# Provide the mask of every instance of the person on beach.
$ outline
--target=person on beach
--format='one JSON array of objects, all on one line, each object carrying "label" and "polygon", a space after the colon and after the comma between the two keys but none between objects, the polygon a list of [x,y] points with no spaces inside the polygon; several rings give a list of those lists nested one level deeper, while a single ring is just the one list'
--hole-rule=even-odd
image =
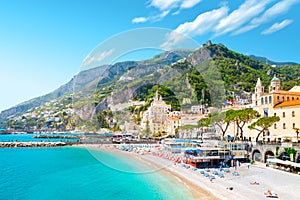
[{"label": "person on beach", "polygon": [[265,191],[265,195],[272,195],[272,193],[270,189],[268,189],[266,193]]}]

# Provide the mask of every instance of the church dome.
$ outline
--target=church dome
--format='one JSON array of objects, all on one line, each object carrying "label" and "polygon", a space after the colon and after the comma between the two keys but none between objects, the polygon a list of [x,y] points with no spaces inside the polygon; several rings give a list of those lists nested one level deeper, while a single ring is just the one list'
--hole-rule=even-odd
[{"label": "church dome", "polygon": [[280,81],[279,78],[278,78],[275,76],[274,76],[271,81]]}]

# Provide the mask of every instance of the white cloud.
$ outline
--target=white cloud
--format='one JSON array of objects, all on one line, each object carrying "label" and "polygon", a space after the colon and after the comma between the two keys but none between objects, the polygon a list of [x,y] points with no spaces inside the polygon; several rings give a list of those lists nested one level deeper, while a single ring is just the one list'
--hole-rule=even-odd
[{"label": "white cloud", "polygon": [[139,17],[132,19],[132,23],[143,23],[149,21],[154,22],[159,21],[165,17],[165,16],[169,14],[169,11],[165,11],[161,12],[161,13],[154,16],[149,17],[145,18],[147,17]]},{"label": "white cloud", "polygon": [[242,28],[234,33],[235,35],[243,33],[251,30],[259,26],[264,23],[265,23],[279,15],[286,13],[293,5],[299,2],[299,0],[282,0],[274,5],[270,8],[266,10],[262,16],[254,18],[250,23],[250,24]]},{"label": "white cloud", "polygon": [[149,6],[152,7],[156,8],[159,10],[159,14],[154,15],[147,17],[138,17],[133,19],[132,22],[133,23],[140,23],[144,22],[149,21],[155,22],[161,20],[169,14],[172,10],[177,10],[171,14],[175,15],[179,14],[182,9],[188,9],[193,7],[202,1],[203,0],[150,0],[149,2]]},{"label": "white cloud", "polygon": [[96,62],[100,62],[110,55],[116,50],[114,49],[109,49],[111,50],[104,51],[99,54],[95,56],[90,56],[90,55],[86,57],[86,60],[85,58],[83,66],[87,67],[89,65],[92,63]]},{"label": "white cloud", "polygon": [[234,10],[231,14],[221,20],[215,29],[215,36],[217,36],[225,34],[233,31],[240,27],[244,24],[252,19],[264,11],[266,6],[272,0],[247,0],[242,4],[240,5],[238,9]]},{"label": "white cloud", "polygon": [[150,4],[150,6],[156,7],[157,8],[162,11],[166,10],[170,10],[176,7],[178,7],[178,2],[179,4],[181,0],[152,0]]},{"label": "white cloud", "polygon": [[143,23],[148,21],[148,18],[144,17],[137,17],[133,19],[132,18],[132,23]]},{"label": "white cloud", "polygon": [[220,20],[221,19],[226,16],[229,10],[228,6],[224,6],[219,9],[215,9],[211,11],[206,12],[199,15],[197,17],[193,22],[187,22],[183,24],[179,25],[176,31],[180,33],[192,36],[195,35],[201,35],[211,30]]},{"label": "white cloud", "polygon": [[160,46],[164,49],[169,49],[173,46],[180,42],[184,39],[183,35],[189,36],[202,35],[212,30],[217,25],[219,21],[227,15],[229,8],[226,6],[221,7],[221,8],[206,12],[201,14],[197,16],[195,20],[191,22],[186,22],[178,26],[174,31],[167,35],[167,40]]},{"label": "white cloud", "polygon": [[284,28],[293,22],[293,20],[286,20],[282,21],[283,22],[273,24],[270,28],[267,29],[262,32],[263,35],[271,34],[280,30]]},{"label": "white cloud", "polygon": [[166,35],[166,40],[163,44],[162,43],[160,47],[165,50],[170,50],[174,48],[174,46],[175,46],[181,42],[185,40],[186,36],[180,33],[175,30],[171,32]]},{"label": "white cloud", "polygon": [[159,21],[169,14],[170,11],[166,10],[167,11],[164,11],[161,13],[155,16],[149,17],[150,20],[156,22],[154,21]]},{"label": "white cloud", "polygon": [[196,5],[202,1],[203,0],[183,0],[180,6],[180,8],[185,9],[194,7]]}]

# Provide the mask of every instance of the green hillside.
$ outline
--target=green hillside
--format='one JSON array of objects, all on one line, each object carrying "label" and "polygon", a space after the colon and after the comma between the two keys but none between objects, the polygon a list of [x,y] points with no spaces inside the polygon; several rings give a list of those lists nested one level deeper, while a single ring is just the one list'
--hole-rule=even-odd
[{"label": "green hillside", "polygon": [[[148,108],[157,90],[166,102],[172,106],[172,110],[180,110],[189,109],[191,105],[202,103],[219,108],[225,99],[230,99],[237,95],[243,98],[248,98],[254,87],[259,77],[266,88],[274,74],[281,79],[283,87],[286,91],[295,85],[300,85],[300,65],[287,65],[280,67],[273,67],[250,57],[233,51],[221,44],[210,44],[193,51],[189,50],[178,50],[165,52],[156,56],[152,59],[141,61],[126,61],[81,72],[69,82],[53,92],[41,97],[30,100],[0,113],[0,125],[11,128],[32,130],[34,127],[64,130],[71,129],[76,126],[83,127],[95,131],[103,127],[117,129],[129,116],[138,123],[140,119],[140,112]],[[118,105],[122,106],[131,101],[145,101],[145,105],[133,105],[117,111],[108,111],[111,106]],[[64,103],[72,97],[72,103]]]}]

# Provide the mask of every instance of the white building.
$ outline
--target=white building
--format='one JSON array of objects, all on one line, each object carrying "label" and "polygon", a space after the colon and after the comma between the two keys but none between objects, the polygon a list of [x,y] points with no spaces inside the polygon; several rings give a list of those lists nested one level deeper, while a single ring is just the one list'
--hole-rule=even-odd
[{"label": "white building", "polygon": [[148,123],[150,130],[151,133],[164,132],[166,131],[166,122],[167,116],[171,109],[171,105],[166,104],[163,100],[162,98],[163,97],[158,95],[158,91],[157,93],[156,91],[154,99],[147,111],[145,111],[142,115],[141,127],[145,130]]}]

